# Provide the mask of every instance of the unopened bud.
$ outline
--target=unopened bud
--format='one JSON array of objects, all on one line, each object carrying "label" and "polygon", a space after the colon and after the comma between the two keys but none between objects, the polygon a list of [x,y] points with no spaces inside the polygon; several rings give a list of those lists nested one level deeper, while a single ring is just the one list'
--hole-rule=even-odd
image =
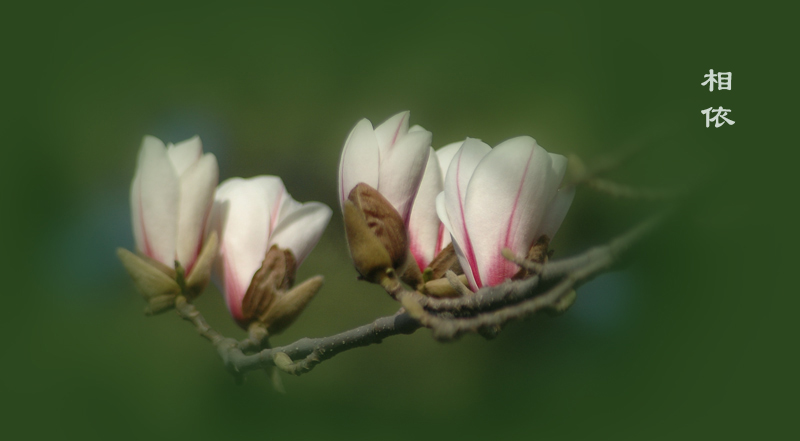
[{"label": "unopened bud", "polygon": [[545,263],[548,257],[548,251],[550,239],[547,235],[541,235],[537,240],[531,247],[527,256],[527,260],[530,261],[542,264]]},{"label": "unopened bud", "polygon": [[[424,284],[421,292],[426,295],[434,297],[458,297],[462,296],[462,292],[459,291],[454,287],[452,282],[446,278],[439,278],[441,279],[432,280]],[[464,274],[458,276],[458,280],[461,284],[466,286],[468,280]]]},{"label": "unopened bud", "polygon": [[158,296],[148,299],[148,305],[145,309],[145,315],[154,315],[163,312],[172,308],[175,306],[177,296],[168,295]]},{"label": "unopened bud", "polygon": [[401,269],[406,263],[408,248],[408,238],[404,222],[392,205],[376,190],[364,183],[360,183],[353,188],[344,204],[344,218],[347,238],[352,259],[358,271],[364,279],[377,283],[385,275],[388,268]]},{"label": "unopened bud", "polygon": [[402,305],[405,309],[409,316],[417,320],[423,317],[425,313],[424,309],[418,302],[414,300],[409,296],[404,296],[400,299]]},{"label": "unopened bud", "polygon": [[[153,314],[164,311],[174,305],[174,300],[181,292],[180,287],[175,279],[175,271],[170,269],[163,264],[157,265],[123,248],[117,248],[117,254],[133,281],[138,290],[149,303],[149,313]],[[168,275],[171,270],[172,276]]]},{"label": "unopened bud", "polygon": [[291,325],[302,312],[321,287],[324,280],[322,276],[315,276],[303,282],[289,291],[277,296],[266,312],[259,317],[259,321],[265,325],[270,335],[275,335],[281,332]]},{"label": "unopened bud", "polygon": [[551,308],[547,309],[550,315],[555,316],[562,314],[568,310],[574,303],[577,297],[577,292],[573,289],[563,295],[553,304]]},{"label": "unopened bud", "polygon": [[433,259],[426,270],[430,269],[429,281],[443,278],[446,272],[450,270],[457,274],[463,274],[463,270],[461,268],[452,243],[450,243]]},{"label": "unopened bud", "polygon": [[296,267],[295,258],[289,249],[283,250],[274,244],[267,252],[260,268],[254,275],[242,301],[242,310],[244,322],[249,322],[254,318],[263,316],[274,302],[279,293],[291,287],[294,282]]},{"label": "unopened bud", "polygon": [[[548,236],[542,234],[531,247],[526,257],[526,261],[540,264],[544,264],[547,260],[549,256],[549,244],[550,240]],[[531,274],[527,269],[522,268],[511,278],[514,280],[524,279],[530,276]]]},{"label": "unopened bud", "polygon": [[411,287],[418,288],[423,282],[424,284],[423,276],[412,254],[408,252],[407,256],[407,260],[403,267],[402,272],[400,272],[400,279]]},{"label": "unopened bud", "polygon": [[293,363],[291,359],[285,352],[279,352],[273,355],[273,360],[276,366],[280,369],[284,371],[288,371],[292,367]]}]

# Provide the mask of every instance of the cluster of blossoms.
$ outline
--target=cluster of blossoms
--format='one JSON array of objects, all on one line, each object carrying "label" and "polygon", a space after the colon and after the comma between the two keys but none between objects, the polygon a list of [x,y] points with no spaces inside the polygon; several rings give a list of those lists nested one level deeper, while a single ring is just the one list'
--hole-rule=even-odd
[{"label": "cluster of blossoms", "polygon": [[[352,261],[363,279],[378,283],[397,276],[419,291],[431,295],[450,295],[440,282],[446,271],[454,271],[474,290],[524,276],[520,268],[502,256],[504,248],[521,257],[546,255],[548,242],[556,233],[572,202],[575,190],[560,187],[568,164],[565,157],[547,152],[530,137],[513,138],[493,148],[474,138],[433,150],[431,133],[418,126],[409,127],[409,112],[402,112],[375,128],[366,118],[357,123],[344,144],[340,163],[338,189]],[[144,137],[131,190],[131,210],[137,254],[122,249],[117,252],[154,313],[174,307],[179,296],[189,300],[201,293],[212,277],[223,292],[231,315],[244,328],[259,324],[272,335],[290,325],[322,285],[318,275],[294,287],[296,270],[319,240],[331,216],[331,208],[317,202],[300,203],[291,198],[279,177],[231,178],[218,185],[218,166],[213,154],[204,154],[198,137],[167,147],[157,138]]]},{"label": "cluster of blossoms", "polygon": [[293,288],[296,270],[318,242],[332,214],[331,208],[317,202],[299,203],[288,194],[280,177],[260,176],[248,179],[231,178],[218,185],[218,168],[214,154],[203,154],[200,140],[196,137],[178,144],[165,146],[160,140],[147,136],[143,141],[131,190],[132,223],[138,255],[121,249],[118,254],[149,304],[149,312],[156,313],[173,307],[179,294],[190,300],[204,290],[212,275],[224,294],[231,315],[243,328],[259,323],[271,334],[279,332],[291,323],[321,287],[321,277],[315,277]]},{"label": "cluster of blossoms", "polygon": [[549,153],[528,136],[510,139],[492,148],[479,140],[470,138],[435,150],[431,149],[431,133],[418,126],[409,128],[408,111],[393,117],[374,129],[367,119],[360,121],[352,131],[345,144],[340,163],[339,195],[344,213],[351,253],[358,270],[365,279],[380,283],[390,268],[408,283],[426,293],[425,283],[439,278],[448,270],[463,274],[473,291],[523,275],[515,264],[503,257],[503,250],[507,249],[517,256],[530,257],[547,252],[547,246],[565,217],[574,197],[574,189],[560,188],[568,163],[564,156]]}]

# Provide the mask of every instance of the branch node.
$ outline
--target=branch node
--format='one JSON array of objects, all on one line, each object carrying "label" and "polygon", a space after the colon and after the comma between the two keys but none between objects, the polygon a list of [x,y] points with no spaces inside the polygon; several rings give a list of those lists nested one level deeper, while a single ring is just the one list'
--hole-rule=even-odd
[{"label": "branch node", "polygon": [[294,363],[290,357],[286,353],[282,352],[278,352],[273,354],[272,358],[274,363],[276,367],[288,373],[294,373],[292,372],[294,365]]},{"label": "branch node", "polygon": [[449,270],[445,274],[446,278],[450,283],[453,288],[462,296],[470,296],[475,294],[465,285],[461,282],[456,274],[453,271]]},{"label": "branch node", "polygon": [[494,325],[484,326],[478,328],[477,332],[483,337],[488,340],[492,340],[498,336],[502,329],[501,325],[495,324]]},{"label": "branch node", "polygon": [[532,274],[540,274],[543,265],[541,263],[528,260],[521,258],[517,256],[508,248],[504,248],[501,252],[502,256],[507,260],[517,265],[526,270]]},{"label": "branch node", "polygon": [[400,298],[401,303],[409,316],[417,320],[418,320],[425,315],[424,308],[418,302],[413,299],[408,295],[402,295]]}]

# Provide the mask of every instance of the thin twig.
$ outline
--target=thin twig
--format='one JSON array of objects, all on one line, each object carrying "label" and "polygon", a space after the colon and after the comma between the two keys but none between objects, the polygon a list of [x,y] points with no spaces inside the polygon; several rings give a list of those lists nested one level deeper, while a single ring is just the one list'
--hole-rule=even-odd
[{"label": "thin twig", "polygon": [[508,321],[523,319],[538,311],[549,308],[554,309],[562,296],[572,289],[576,281],[568,278],[543,294],[523,301],[519,303],[492,311],[484,312],[472,317],[460,318],[446,318],[425,312],[418,318],[424,327],[432,328],[434,338],[441,341],[448,341],[453,340],[466,333],[475,332],[482,333],[489,332],[494,336]]},{"label": "thin twig", "polygon": [[239,342],[231,338],[226,338],[211,328],[197,309],[180,296],[176,302],[176,308],[180,316],[194,324],[199,333],[213,343],[228,370],[238,376],[248,371],[261,369],[275,365],[274,355],[280,353],[288,355],[296,366],[285,371],[298,375],[309,371],[318,363],[349,349],[381,343],[384,338],[394,335],[414,333],[421,325],[401,310],[394,315],[380,318],[373,322],[333,336],[317,338],[304,338],[286,346],[264,349],[257,353],[248,355],[243,352]]},{"label": "thin twig", "polygon": [[313,339],[305,338],[286,346],[273,348],[269,351],[262,351],[261,357],[270,357],[278,353],[283,353],[289,356],[294,362],[291,366],[282,369],[293,374],[298,375],[308,372],[321,362],[349,349],[381,343],[384,338],[400,334],[410,334],[420,328],[421,324],[402,310],[393,315],[380,318],[371,323],[333,336]]},{"label": "thin twig", "polygon": [[594,247],[574,257],[551,261],[542,266],[540,277],[544,280],[552,280],[583,268],[596,266],[598,270],[607,268],[615,262],[625,252],[633,245],[655,229],[658,224],[667,216],[666,212],[651,217],[635,226],[625,233],[615,238],[608,243],[604,245]]},{"label": "thin twig", "polygon": [[594,177],[589,178],[584,181],[587,186],[599,192],[607,194],[614,197],[629,199],[650,200],[662,200],[675,197],[676,192],[671,190],[642,187],[635,187],[618,183],[607,179]]}]

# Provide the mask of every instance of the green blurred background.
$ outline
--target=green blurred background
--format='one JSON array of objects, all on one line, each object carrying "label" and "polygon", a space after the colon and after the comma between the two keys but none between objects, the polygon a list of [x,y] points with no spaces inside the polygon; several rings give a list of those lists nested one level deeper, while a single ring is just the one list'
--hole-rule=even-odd
[{"label": "green blurred background", "polygon": [[[159,438],[226,439],[372,439],[442,438],[691,439],[788,436],[798,410],[796,286],[790,283],[796,263],[792,181],[797,140],[779,132],[797,126],[788,87],[796,75],[788,12],[762,4],[745,8],[722,2],[650,6],[553,3],[467,5],[463,3],[262,4],[255,6],[197,4],[108,6],[71,3],[7,11],[4,18],[4,108],[6,205],[3,271],[6,275],[1,425],[10,438],[124,439]],[[648,149],[612,177],[628,184],[694,186],[674,220],[635,253],[624,270],[605,275],[580,290],[576,306],[561,318],[543,316],[511,325],[493,342],[471,335],[454,344],[437,344],[426,330],[339,355],[303,377],[284,377],[288,395],[274,393],[265,373],[251,372],[242,386],[236,385],[209,344],[172,313],[150,318],[141,314],[144,304],[113,253],[116,246],[133,247],[127,196],[139,143],[146,133],[174,143],[197,134],[219,160],[221,178],[275,173],[298,201],[321,200],[336,209],[337,158],[349,130],[363,116],[377,123],[408,108],[412,122],[433,131],[435,148],[471,135],[492,144],[529,133],[551,152],[579,154],[589,165],[632,144]],[[324,274],[327,285],[300,319],[273,344],[285,344],[305,336],[331,335],[393,312],[398,306],[377,288],[354,280],[337,211],[323,238],[298,275]],[[563,257],[614,236],[659,206],[621,201],[586,190],[580,192],[554,246]],[[196,303],[214,326],[230,336],[244,336],[229,318],[219,292],[211,287]],[[710,92],[700,85],[709,69],[733,72],[733,90]],[[737,125],[706,129],[701,109],[727,107]]]}]

